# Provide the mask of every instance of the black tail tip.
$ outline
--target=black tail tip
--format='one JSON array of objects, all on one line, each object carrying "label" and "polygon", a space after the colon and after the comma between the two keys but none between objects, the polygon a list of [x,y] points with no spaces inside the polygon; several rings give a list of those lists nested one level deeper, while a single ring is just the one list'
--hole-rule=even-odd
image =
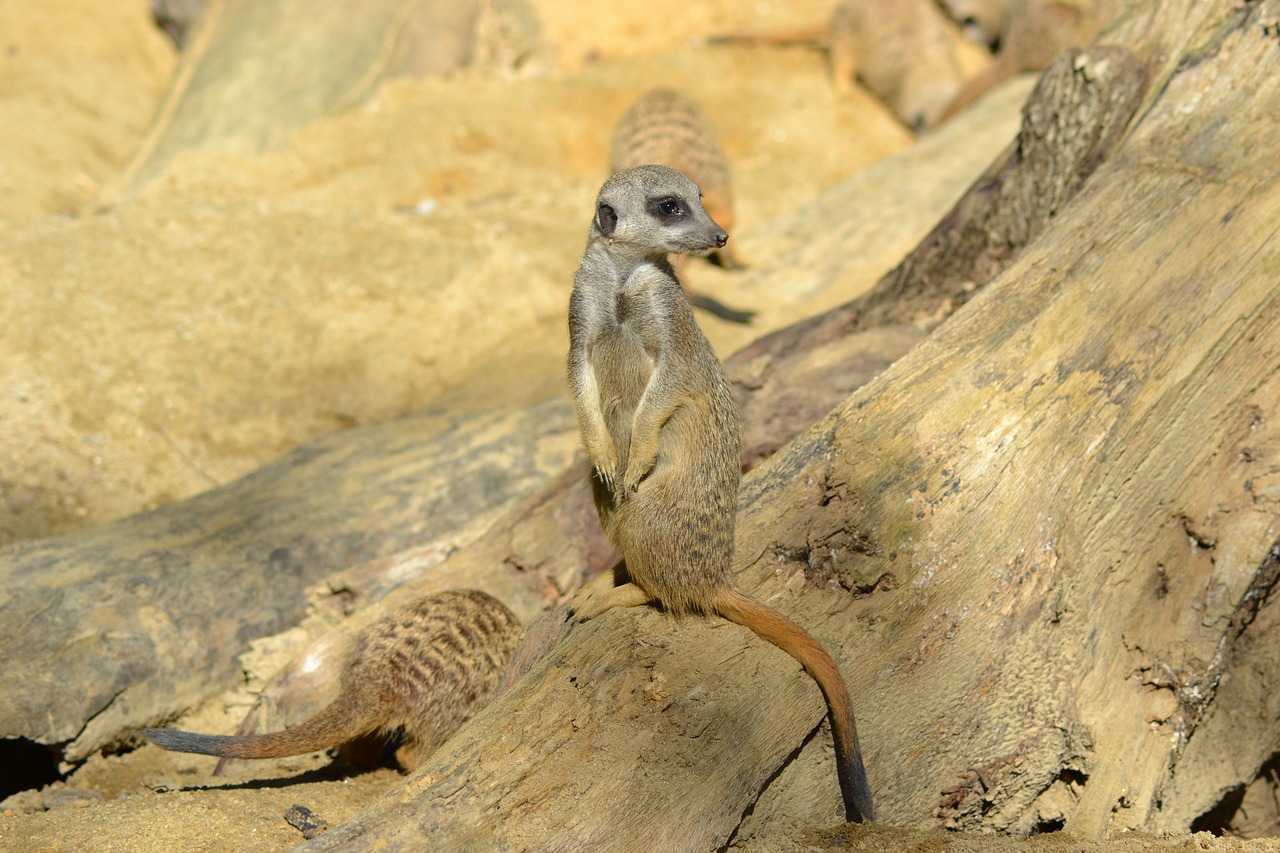
[{"label": "black tail tip", "polygon": [[850,823],[868,823],[874,821],[874,809],[871,801],[869,797],[859,797],[854,803],[846,802],[845,806],[846,814],[846,821]]},{"label": "black tail tip", "polygon": [[171,728],[143,729],[140,734],[156,745],[166,750],[190,753],[213,755],[224,755],[225,746],[232,738],[191,733]]},{"label": "black tail tip", "polygon": [[859,760],[855,766],[840,774],[840,786],[846,814],[846,821],[852,823],[874,822],[874,810],[872,797],[865,773]]}]

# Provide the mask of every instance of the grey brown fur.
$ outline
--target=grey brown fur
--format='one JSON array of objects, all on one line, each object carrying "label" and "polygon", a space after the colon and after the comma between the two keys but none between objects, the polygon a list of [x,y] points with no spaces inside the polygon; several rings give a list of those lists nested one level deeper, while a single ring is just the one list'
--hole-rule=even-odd
[{"label": "grey brown fur", "polygon": [[418,599],[374,623],[356,638],[344,661],[338,698],[308,721],[281,732],[247,736],[219,736],[191,733],[168,728],[142,731],[147,738],[165,749],[235,758],[272,758],[296,755],[345,744],[370,735],[402,736],[396,758],[404,769],[415,769],[462,723],[488,702],[521,635],[521,625],[509,609],[490,595],[476,590],[452,590]]},{"label": "grey brown fur", "polygon": [[964,75],[954,51],[958,33],[931,0],[846,0],[834,10],[829,26],[831,72],[835,87],[845,90],[852,88],[855,77],[886,104],[902,122],[917,131],[935,126],[961,86]]},{"label": "grey brown fur", "polygon": [[1064,48],[1085,46],[1124,6],[1116,0],[944,0],[944,6],[973,33],[990,45],[998,45],[998,50],[990,63],[976,76],[965,84],[945,110],[943,118],[949,118],[970,105],[993,86],[1019,73],[1044,69]]},{"label": "grey brown fur", "polygon": [[733,587],[731,571],[742,434],[734,398],[719,361],[695,320],[667,259],[670,253],[700,253],[725,246],[727,235],[699,205],[697,185],[673,169],[653,164],[617,173],[604,184],[571,296],[569,376],[583,440],[594,468],[593,489],[602,527],[623,556],[627,582],[617,585],[609,572],[585,585],[571,601],[571,617],[582,622],[611,608],[657,602],[673,614],[716,614],[749,628],[795,657],[819,683],[830,709],[846,812],[850,820],[872,819],[872,807],[847,690],[833,660],[807,632]]},{"label": "grey brown fur", "polygon": [[963,73],[955,49],[962,36],[933,0],[846,0],[835,8],[826,27],[758,35],[728,34],[712,38],[713,43],[795,44],[824,48],[829,52],[832,83],[840,91],[851,91],[859,79],[871,93],[883,101],[901,122],[918,131],[934,127],[963,83]]},{"label": "grey brown fur", "polygon": [[[645,164],[662,164],[680,171],[700,187],[704,211],[728,231],[735,223],[732,179],[729,164],[710,119],[694,100],[672,89],[654,89],[640,96],[624,113],[616,124],[611,142],[609,170],[611,174]],[[754,313],[730,309],[703,295],[688,293],[690,300],[697,306],[733,322],[748,322]],[[709,252],[707,256],[728,270],[742,265],[732,249],[727,246]],[[671,262],[678,278],[682,278],[684,255],[676,255]]]}]

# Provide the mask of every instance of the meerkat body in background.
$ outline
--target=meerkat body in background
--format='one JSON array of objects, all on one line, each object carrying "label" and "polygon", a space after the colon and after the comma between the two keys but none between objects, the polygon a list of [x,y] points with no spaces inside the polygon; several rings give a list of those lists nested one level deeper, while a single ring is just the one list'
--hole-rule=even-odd
[{"label": "meerkat body in background", "polygon": [[962,33],[932,0],[845,0],[834,9],[826,26],[795,31],[756,34],[730,33],[710,38],[711,43],[728,44],[797,45],[825,49],[829,55],[829,69],[834,87],[846,93],[854,88],[856,79],[872,94],[884,102],[901,122],[917,132],[933,127],[964,82],[964,72],[957,51],[963,44]]},{"label": "meerkat body in background", "polygon": [[964,74],[955,53],[955,43],[958,33],[931,0],[846,0],[834,10],[829,25],[831,74],[836,87],[847,91],[853,87],[855,78],[860,79],[869,91],[881,98],[902,122],[917,132],[935,126],[963,83]]},{"label": "meerkat body in background", "polygon": [[[703,208],[712,219],[727,230],[734,225],[734,201],[730,167],[713,126],[699,105],[689,97],[670,89],[654,89],[639,97],[622,115],[615,127],[610,148],[609,174],[646,164],[660,164],[676,169],[692,180],[702,191]],[[732,309],[707,296],[686,291],[687,296],[694,305],[727,320],[744,323],[751,319],[755,312]],[[708,253],[709,257],[727,270],[742,266],[732,249],[726,246]],[[677,254],[670,259],[678,280],[682,278],[685,255]]]},{"label": "meerkat body in background", "polygon": [[[611,144],[609,169],[611,174],[645,164],[665,165],[680,171],[698,185],[702,193],[703,208],[710,217],[727,231],[735,225],[731,170],[714,128],[706,114],[693,99],[671,89],[655,89],[646,93],[632,103],[616,124]],[[738,265],[732,249],[727,246],[710,252],[728,269]]]},{"label": "meerkat body in background", "polygon": [[964,85],[943,113],[943,118],[949,118],[970,105],[991,88],[1016,74],[1044,69],[1064,48],[1085,46],[1120,10],[1121,4],[1112,0],[944,0],[944,6],[972,32],[990,46],[998,46],[996,54],[982,71]]},{"label": "meerkat body in background", "polygon": [[727,235],[698,204],[698,187],[677,171],[660,166],[644,166],[615,174],[601,189],[587,246],[575,276],[570,308],[569,377],[584,443],[595,469],[593,488],[602,526],[623,556],[629,582],[615,586],[613,574],[607,572],[582,588],[572,600],[572,618],[582,622],[614,607],[658,602],[672,614],[716,614],[749,628],[795,657],[820,685],[830,709],[844,803],[849,820],[872,819],[872,807],[847,690],[831,657],[802,629],[733,587],[731,573],[741,437],[736,405],[719,360],[696,323],[667,260],[670,253],[699,253],[725,247]]},{"label": "meerkat body in background", "polygon": [[404,733],[395,757],[406,770],[415,769],[460,725],[488,702],[523,631],[511,610],[490,595],[476,590],[452,590],[415,600],[369,626],[356,639],[344,660],[339,697],[309,720],[286,731],[250,736],[220,736],[190,733],[168,728],[142,731],[153,742],[168,750],[244,759],[287,757],[340,745],[371,735]]}]

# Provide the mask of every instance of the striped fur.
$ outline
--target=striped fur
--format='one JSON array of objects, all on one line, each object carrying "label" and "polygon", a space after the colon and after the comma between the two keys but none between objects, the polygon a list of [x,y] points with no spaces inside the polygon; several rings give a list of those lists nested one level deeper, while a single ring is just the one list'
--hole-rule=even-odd
[{"label": "striped fur", "polygon": [[301,754],[344,744],[369,735],[402,736],[397,758],[405,769],[417,768],[457,728],[490,700],[523,629],[515,617],[498,599],[477,590],[452,590],[420,598],[374,623],[356,638],[345,659],[338,698],[308,721],[281,732],[247,736],[218,736],[190,733],[168,728],[144,730],[145,737],[165,749],[235,758],[272,758]]},{"label": "striped fur", "polygon": [[[631,167],[650,164],[666,165],[683,173],[701,188],[703,208],[714,221],[727,231],[732,232],[734,225],[732,180],[727,160],[711,122],[695,101],[671,89],[655,89],[639,97],[620,118],[615,128],[610,151],[610,173],[615,174]],[[732,268],[739,265],[729,248],[725,247],[711,254],[723,267]]]}]

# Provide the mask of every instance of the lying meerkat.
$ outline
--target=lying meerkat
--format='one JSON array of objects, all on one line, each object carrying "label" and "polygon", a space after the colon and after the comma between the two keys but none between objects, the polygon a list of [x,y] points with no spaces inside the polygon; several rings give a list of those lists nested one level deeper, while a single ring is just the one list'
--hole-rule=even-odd
[{"label": "lying meerkat", "polygon": [[720,363],[697,324],[667,258],[672,253],[698,254],[725,247],[729,235],[702,210],[697,185],[673,168],[649,164],[611,176],[600,191],[586,248],[575,276],[569,311],[570,345],[568,372],[582,437],[594,469],[591,485],[604,531],[623,556],[627,582],[617,585],[611,572],[590,581],[572,598],[569,618],[583,622],[613,607],[658,603],[672,614],[716,614],[746,627],[793,656],[818,683],[829,707],[844,805],[849,821],[873,819],[872,801],[862,761],[851,703],[839,669],[820,644],[801,628],[734,587],[731,568],[740,466],[741,428],[733,395]]},{"label": "lying meerkat", "polygon": [[1081,47],[1089,43],[1123,7],[1113,0],[959,0],[943,1],[953,14],[974,22],[973,29],[990,45],[999,45],[995,56],[979,74],[965,83],[940,116],[943,121],[967,107],[994,86],[1019,73],[1042,70],[1063,50],[1069,47]]},{"label": "lying meerkat", "polygon": [[[644,164],[662,164],[682,172],[702,188],[704,209],[716,220],[729,229],[734,223],[732,179],[729,165],[711,121],[694,100],[672,89],[654,89],[639,97],[624,113],[616,124],[610,146],[609,170],[611,174]],[[731,322],[748,323],[756,312],[731,309],[711,297],[686,290],[686,295],[695,306]],[[736,269],[742,265],[731,249],[727,247],[710,253],[707,257],[727,269]],[[678,279],[683,279],[684,255],[675,255],[671,260]]]},{"label": "lying meerkat", "polygon": [[850,91],[858,79],[868,91],[884,102],[901,122],[917,132],[933,127],[961,87],[965,76],[956,48],[963,45],[960,32],[931,0],[846,0],[835,8],[826,27],[787,33],[752,35],[737,33],[713,37],[711,43],[796,44],[824,48],[829,52],[831,78],[836,89]]},{"label": "lying meerkat", "polygon": [[499,600],[477,590],[452,590],[421,598],[390,613],[357,636],[344,661],[339,696],[315,716],[292,729],[259,735],[223,736],[192,733],[169,728],[143,730],[142,735],[163,749],[241,759],[274,758],[302,754],[345,744],[374,734],[389,737],[402,732],[396,759],[405,770],[416,769],[459,726],[488,702],[523,631],[517,619]]}]

